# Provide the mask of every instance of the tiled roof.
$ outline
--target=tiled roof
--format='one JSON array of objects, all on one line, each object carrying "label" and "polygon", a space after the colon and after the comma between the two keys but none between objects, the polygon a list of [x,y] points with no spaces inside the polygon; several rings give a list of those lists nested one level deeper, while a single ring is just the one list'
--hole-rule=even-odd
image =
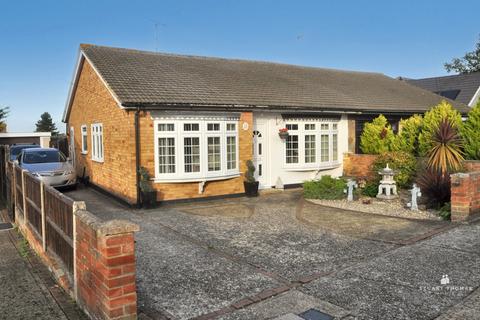
[{"label": "tiled roof", "polygon": [[[342,110],[408,112],[425,110],[441,101],[441,97],[401,81],[376,73],[344,71],[264,62],[167,54],[82,44],[81,48],[87,59],[91,62],[124,107],[142,106],[155,107],[180,105],[185,106],[268,107],[273,108],[300,108],[308,110]],[[457,108],[466,111],[465,106],[456,103]]]},{"label": "tiled roof", "polygon": [[480,86],[480,72],[474,72],[476,73],[438,77],[419,79],[407,79],[406,81],[421,88],[437,93],[446,92],[459,91],[455,99],[455,101],[468,105]]}]

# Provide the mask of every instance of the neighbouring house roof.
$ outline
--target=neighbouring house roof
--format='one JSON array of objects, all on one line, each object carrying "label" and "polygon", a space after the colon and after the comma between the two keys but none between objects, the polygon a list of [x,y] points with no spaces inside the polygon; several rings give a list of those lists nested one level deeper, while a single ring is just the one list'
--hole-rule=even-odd
[{"label": "neighbouring house roof", "polygon": [[463,74],[448,76],[437,77],[418,79],[404,79],[409,83],[419,87],[449,98],[469,106],[475,105],[478,101],[480,93],[480,72],[477,72],[469,74]]},{"label": "neighbouring house roof", "polygon": [[[81,59],[86,58],[101,77],[119,104],[124,108],[142,107],[151,108],[174,107],[210,107],[280,109],[327,110],[385,112],[422,112],[439,103],[443,98],[430,92],[378,73],[347,71],[264,62],[158,53],[93,45],[81,45]],[[451,101],[458,110],[468,112],[466,106]],[[68,101],[64,121],[72,102]]]}]

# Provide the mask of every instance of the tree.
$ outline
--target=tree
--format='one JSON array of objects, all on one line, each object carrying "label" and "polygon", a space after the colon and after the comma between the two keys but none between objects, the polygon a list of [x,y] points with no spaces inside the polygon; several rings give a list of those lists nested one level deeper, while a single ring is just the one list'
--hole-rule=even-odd
[{"label": "tree", "polygon": [[480,101],[476,106],[469,111],[467,120],[466,120],[461,129],[461,134],[464,140],[464,150],[466,158],[472,160],[480,160]]},{"label": "tree", "polygon": [[393,142],[395,138],[394,134],[390,125],[384,115],[380,115],[369,123],[365,123],[363,131],[360,137],[360,147],[363,153],[368,154],[380,154],[391,150]]},{"label": "tree", "polygon": [[9,113],[9,107],[7,106],[0,106],[0,132],[5,132],[6,130],[6,123],[5,121]]},{"label": "tree", "polygon": [[400,151],[408,153],[417,156],[418,154],[418,139],[423,121],[422,115],[415,114],[407,119],[401,119],[399,127],[400,128],[399,132],[396,136],[392,147],[393,151]]},{"label": "tree", "polygon": [[461,115],[458,111],[453,108],[451,104],[444,100],[442,102],[425,113],[423,120],[423,124],[418,139],[419,145],[418,152],[420,156],[426,156],[428,152],[432,149],[433,145],[433,138],[436,131],[442,120],[446,119],[450,121],[453,127],[460,129],[462,125]]},{"label": "tree", "polygon": [[463,58],[455,58],[449,63],[445,63],[444,66],[448,73],[449,72],[454,71],[463,74],[467,74],[480,71],[480,37],[479,40],[476,44],[474,50],[465,54]]},{"label": "tree", "polygon": [[36,132],[51,132],[52,136],[56,136],[58,133],[58,131],[55,124],[52,119],[50,114],[48,112],[44,112],[41,116],[41,119],[37,121],[36,126]]}]

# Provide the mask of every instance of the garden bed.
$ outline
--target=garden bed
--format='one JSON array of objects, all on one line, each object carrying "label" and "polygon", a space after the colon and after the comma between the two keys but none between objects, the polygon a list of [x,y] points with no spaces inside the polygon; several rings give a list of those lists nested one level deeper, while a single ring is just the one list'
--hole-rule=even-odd
[{"label": "garden bed", "polygon": [[[398,217],[428,220],[441,220],[437,210],[423,210],[413,211],[405,207],[403,201],[399,198],[387,201],[374,198],[364,197],[354,201],[347,201],[346,199],[336,200],[330,200],[308,199],[306,200],[316,204],[331,207],[366,213],[370,213]],[[365,204],[361,202],[365,199],[371,200],[371,204]]]}]

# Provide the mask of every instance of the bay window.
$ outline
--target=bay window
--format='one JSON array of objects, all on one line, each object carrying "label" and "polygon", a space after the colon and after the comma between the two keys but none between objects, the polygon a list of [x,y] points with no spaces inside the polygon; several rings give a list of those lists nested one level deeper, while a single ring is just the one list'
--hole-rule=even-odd
[{"label": "bay window", "polygon": [[338,161],[338,123],[334,120],[323,119],[321,120],[299,120],[286,121],[286,126],[289,134],[285,141],[285,167],[294,169],[315,168],[325,166],[336,165]]},{"label": "bay window", "polygon": [[224,120],[209,120],[191,117],[195,120],[174,119],[170,121],[162,120],[155,120],[155,158],[156,174],[155,181],[201,181],[211,179],[219,179],[239,175],[238,166],[238,141],[237,122]]}]

